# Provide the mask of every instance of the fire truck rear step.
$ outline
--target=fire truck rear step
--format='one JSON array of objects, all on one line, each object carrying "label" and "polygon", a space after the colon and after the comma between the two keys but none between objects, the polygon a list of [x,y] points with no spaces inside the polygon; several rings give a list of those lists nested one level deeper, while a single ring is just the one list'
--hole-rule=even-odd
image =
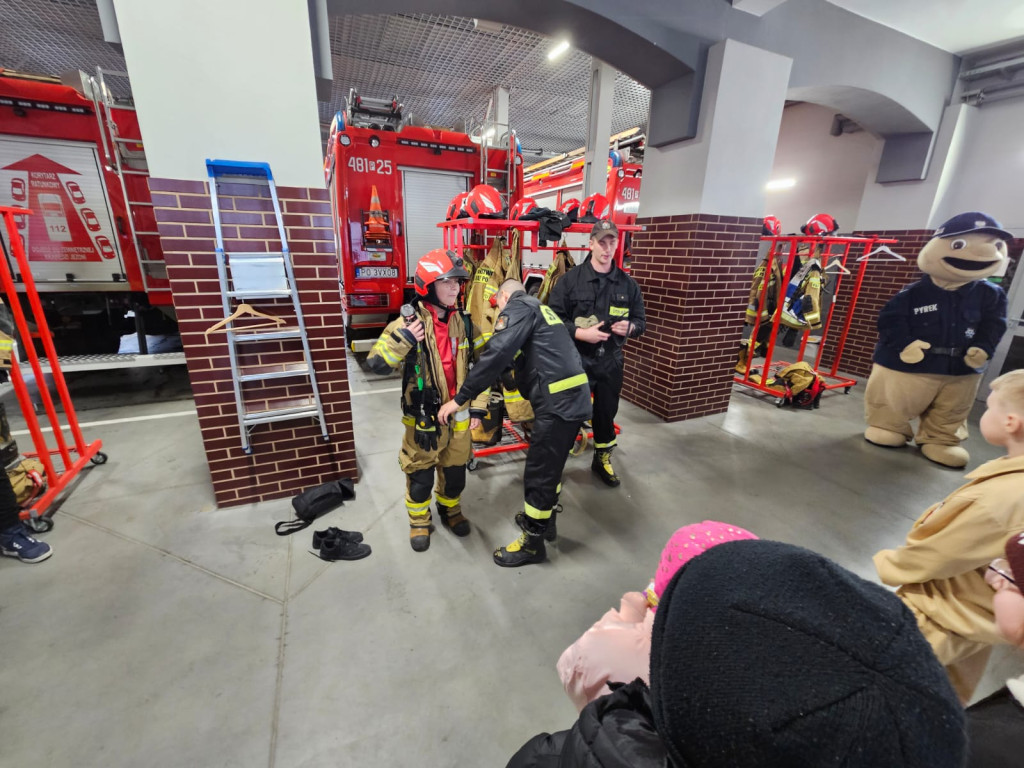
[{"label": "fire truck rear step", "polygon": [[[329,441],[325,415],[318,389],[307,332],[296,286],[292,263],[275,183],[268,163],[208,160],[206,160],[216,238],[216,257],[225,319],[233,314],[233,300],[290,299],[295,315],[295,328],[271,328],[264,332],[242,326],[235,329],[233,319],[228,323],[227,344],[242,446],[245,453],[251,453],[250,430],[257,425],[312,417],[318,421],[323,441]],[[225,251],[217,186],[219,180],[243,177],[247,183],[264,184],[268,187],[282,247],[279,252],[235,253]],[[248,343],[299,338],[302,346],[302,362],[273,365],[240,365],[236,345]],[[247,403],[244,383],[301,377],[308,380],[312,393],[299,399],[292,397],[286,401],[262,398],[254,393]]]}]

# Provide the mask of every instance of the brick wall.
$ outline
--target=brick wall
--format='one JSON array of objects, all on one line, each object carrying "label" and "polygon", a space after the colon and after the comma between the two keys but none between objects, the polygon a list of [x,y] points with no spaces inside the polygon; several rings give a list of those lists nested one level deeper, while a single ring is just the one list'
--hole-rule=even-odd
[{"label": "brick wall", "polygon": [[[228,506],[287,496],[330,479],[357,476],[337,264],[326,190],[278,187],[318,387],[327,419],[330,443],[323,443],[315,418],[255,425],[251,432],[251,455],[242,451],[225,332],[204,337],[203,331],[224,317],[214,251],[215,244],[210,201],[206,183],[153,178],[150,185],[203,440],[218,506]],[[219,189],[226,251],[266,252],[281,250],[267,188],[245,184],[220,184]],[[238,345],[240,365],[272,368],[302,362],[302,343],[294,339]],[[309,379],[295,377],[243,384],[246,401],[278,407],[310,395]],[[295,324],[290,300],[252,302],[256,308]]]},{"label": "brick wall", "polygon": [[760,219],[698,214],[645,218],[637,221],[647,229],[633,237],[632,275],[643,292],[648,325],[644,336],[627,344],[623,397],[667,421],[677,421],[722,412],[728,408],[738,341],[741,335],[748,292],[755,264],[762,224]]},{"label": "brick wall", "polygon": [[[879,237],[897,239],[898,243],[889,247],[907,258],[906,263],[888,259],[872,259],[868,262],[862,287],[840,363],[839,369],[852,375],[866,376],[870,374],[872,354],[877,340],[877,318],[884,304],[905,286],[920,279],[922,273],[917,269],[916,258],[918,253],[932,236],[933,230],[918,229],[871,232]],[[828,370],[832,364],[840,334],[846,319],[848,303],[853,287],[853,280],[845,280],[842,288],[845,295],[836,306],[823,355],[821,369]],[[1003,284],[1008,289],[1011,281],[1016,257],[1024,246],[1024,239],[1015,239],[1010,245],[1013,261]],[[856,273],[852,263],[849,268]]]}]

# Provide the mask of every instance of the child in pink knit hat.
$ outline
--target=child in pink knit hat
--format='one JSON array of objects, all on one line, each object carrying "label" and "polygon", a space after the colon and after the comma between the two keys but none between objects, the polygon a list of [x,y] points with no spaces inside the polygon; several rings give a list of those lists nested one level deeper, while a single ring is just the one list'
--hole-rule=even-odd
[{"label": "child in pink knit hat", "polygon": [[579,711],[589,702],[610,692],[608,682],[630,682],[638,677],[648,681],[653,618],[661,595],[675,574],[682,566],[708,549],[723,543],[758,537],[740,527],[715,521],[705,521],[680,528],[671,536],[663,550],[655,578],[644,592],[628,592],[622,597],[619,610],[611,609],[561,655],[557,663],[557,669],[566,692]]}]

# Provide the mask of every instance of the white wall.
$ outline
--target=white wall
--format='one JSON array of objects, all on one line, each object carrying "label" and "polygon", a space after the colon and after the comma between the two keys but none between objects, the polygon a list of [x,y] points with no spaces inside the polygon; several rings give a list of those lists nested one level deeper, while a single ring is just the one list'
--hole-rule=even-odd
[{"label": "white wall", "polygon": [[[949,188],[960,160],[973,117],[971,109],[954,103],[946,108],[935,138],[924,179],[920,180],[881,184],[875,182],[876,172],[869,173],[865,187],[856,226],[856,230],[867,231],[902,229],[924,229],[937,227],[944,219],[936,219],[937,202]],[[876,159],[872,167],[878,167]],[[878,157],[882,153],[879,146]]]},{"label": "white wall", "polygon": [[726,40],[710,48],[696,138],[658,150],[650,148],[646,151],[640,205],[640,216],[650,216],[698,213],[760,217],[764,206],[764,184],[769,180],[791,63],[788,58],[731,40]]},{"label": "white wall", "polygon": [[839,222],[841,232],[852,232],[855,226],[867,177],[875,174],[882,141],[866,131],[832,137],[829,132],[836,111],[814,104],[803,103],[787,107],[783,112],[771,179],[796,179],[795,187],[766,191],[764,213],[776,216],[781,220],[784,233],[794,232],[816,213],[829,213]]},{"label": "white wall", "polygon": [[269,162],[279,185],[324,187],[320,137],[307,3],[303,0],[172,0],[168,2],[115,1],[115,8],[152,177],[206,180],[205,158],[215,158]]},{"label": "white wall", "polygon": [[957,164],[947,189],[936,205],[935,218],[939,223],[959,213],[970,211],[982,211],[992,216],[1017,237],[1024,237],[1024,97],[986,104],[980,107],[964,107],[969,113],[970,119]]}]

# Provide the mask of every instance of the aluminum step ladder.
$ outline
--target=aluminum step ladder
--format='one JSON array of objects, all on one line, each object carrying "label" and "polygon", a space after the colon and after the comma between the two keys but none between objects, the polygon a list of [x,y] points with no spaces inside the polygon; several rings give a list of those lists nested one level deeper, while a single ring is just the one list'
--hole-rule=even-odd
[{"label": "aluminum step ladder", "polygon": [[[277,191],[269,163],[207,159],[207,167],[216,239],[216,257],[225,319],[233,313],[235,302],[246,303],[269,299],[290,299],[296,318],[296,327],[265,330],[235,328],[235,320],[227,324],[229,358],[243,451],[253,453],[248,434],[255,425],[310,418],[318,419],[323,441],[329,441],[326,419],[320,397],[305,325],[297,290]],[[217,188],[218,180],[235,179],[250,184],[265,184],[269,189],[282,248],[279,252],[225,252]],[[298,377],[308,378],[312,394],[301,403],[290,402],[280,407],[256,408],[246,403],[243,385],[248,382]],[[238,346],[269,340],[300,340],[304,362],[282,366],[245,368],[238,364]]]}]

